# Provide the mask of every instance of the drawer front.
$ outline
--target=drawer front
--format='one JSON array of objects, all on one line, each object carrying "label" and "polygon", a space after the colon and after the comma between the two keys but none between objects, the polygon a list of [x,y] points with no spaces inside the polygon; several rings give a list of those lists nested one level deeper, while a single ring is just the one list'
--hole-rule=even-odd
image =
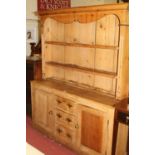
[{"label": "drawer front", "polygon": [[56,122],[58,122],[62,124],[68,128],[75,128],[75,117],[72,115],[66,113],[59,110],[56,110],[55,116]]},{"label": "drawer front", "polygon": [[75,103],[73,101],[59,97],[57,97],[56,100],[56,107],[61,109],[65,111],[70,113],[74,113],[75,107]]},{"label": "drawer front", "polygon": [[64,144],[73,145],[75,142],[75,134],[74,130],[72,130],[68,129],[61,125],[57,124],[56,123],[55,132],[56,139]]}]

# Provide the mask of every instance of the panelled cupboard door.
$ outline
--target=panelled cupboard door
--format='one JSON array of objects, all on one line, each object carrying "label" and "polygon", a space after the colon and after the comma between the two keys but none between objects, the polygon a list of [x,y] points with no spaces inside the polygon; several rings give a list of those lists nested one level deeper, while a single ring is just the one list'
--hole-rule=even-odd
[{"label": "panelled cupboard door", "polygon": [[80,105],[78,108],[78,123],[79,127],[78,132],[78,139],[77,143],[78,147],[81,152],[81,153],[89,155],[106,155],[107,149],[106,151],[107,146],[107,142],[108,128],[106,114],[106,112],[105,112],[91,108],[84,106]]},{"label": "panelled cupboard door", "polygon": [[42,90],[36,89],[34,95],[34,102],[36,103],[33,103],[33,110],[34,116],[33,114],[34,118],[33,119],[35,123],[36,124],[38,125],[45,130],[50,133],[52,133],[54,129],[54,97],[56,97],[52,94],[49,94],[49,93]]}]

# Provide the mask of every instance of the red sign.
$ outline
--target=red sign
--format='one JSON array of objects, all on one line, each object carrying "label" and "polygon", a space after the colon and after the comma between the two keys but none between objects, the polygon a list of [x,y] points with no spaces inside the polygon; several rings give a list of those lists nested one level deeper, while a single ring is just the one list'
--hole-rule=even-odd
[{"label": "red sign", "polygon": [[71,4],[70,0],[38,0],[38,11],[49,10],[53,10],[61,8],[68,8],[72,5]]}]

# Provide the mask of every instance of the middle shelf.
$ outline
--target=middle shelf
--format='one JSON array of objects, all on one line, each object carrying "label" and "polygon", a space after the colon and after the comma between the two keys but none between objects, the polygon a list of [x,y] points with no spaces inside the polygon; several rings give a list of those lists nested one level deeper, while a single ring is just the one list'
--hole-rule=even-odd
[{"label": "middle shelf", "polygon": [[98,70],[90,68],[83,67],[71,64],[65,64],[52,61],[46,61],[46,64],[53,65],[51,66],[61,67],[66,69],[75,70],[82,72],[88,73],[92,73],[96,75],[105,76],[109,77],[114,78],[117,76],[117,73],[100,70]]},{"label": "middle shelf", "polygon": [[117,50],[118,48],[118,46],[110,46],[100,45],[90,44],[76,43],[77,42],[73,43],[62,42],[54,41],[45,41],[46,44],[60,45],[67,46],[80,47],[91,48],[95,48],[108,49],[112,49]]}]

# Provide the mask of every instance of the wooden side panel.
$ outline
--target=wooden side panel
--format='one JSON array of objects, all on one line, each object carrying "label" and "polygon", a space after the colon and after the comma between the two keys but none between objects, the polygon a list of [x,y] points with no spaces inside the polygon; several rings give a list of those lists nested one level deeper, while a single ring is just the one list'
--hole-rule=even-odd
[{"label": "wooden side panel", "polygon": [[122,100],[123,99],[128,97],[129,95],[129,27],[127,26],[121,26],[120,33],[120,37],[119,54],[118,73],[118,77],[117,88],[116,99]]},{"label": "wooden side panel", "polygon": [[128,138],[128,130],[129,130],[127,125],[120,123],[119,122],[118,130],[117,139],[116,150],[115,155],[125,155],[126,153]]},{"label": "wooden side panel", "polygon": [[50,18],[46,18],[46,20],[44,22],[43,33],[45,42],[47,40],[51,40],[51,35],[48,35],[52,33],[51,30],[52,32],[51,25],[51,19]]},{"label": "wooden side panel", "polygon": [[91,44],[95,44],[95,22],[86,24],[87,23],[82,24],[78,22],[74,22],[70,24],[65,24],[65,42],[72,43],[76,43]]},{"label": "wooden side panel", "polygon": [[83,111],[82,112],[82,118],[81,123],[82,121],[81,128],[81,144],[90,148],[98,152],[101,152],[102,146],[102,142],[103,132],[102,134],[103,128],[103,118],[100,116],[95,115],[90,113],[91,112]]},{"label": "wooden side panel", "polygon": [[89,68],[94,68],[94,55],[95,49],[91,48],[74,47],[73,47],[65,47],[65,62],[66,64],[70,64],[79,66]]},{"label": "wooden side panel", "polygon": [[95,69],[100,70],[102,70],[116,73],[117,69],[117,52],[118,54],[117,50],[105,49],[96,49],[95,64]]},{"label": "wooden side panel", "polygon": [[[45,38],[46,34],[44,34],[44,30],[45,24],[44,27],[42,23],[41,31],[41,48],[42,52],[41,50],[42,62],[42,78],[45,78],[45,76],[44,76],[46,72],[45,63],[45,55],[46,57],[45,50],[46,49],[45,46],[46,48],[45,42]],[[43,24],[43,21],[41,21],[42,22]],[[43,20],[43,19],[42,18],[42,20]]]},{"label": "wooden side panel", "polygon": [[44,51],[44,53],[43,57],[44,55],[43,59],[45,63],[48,61],[50,61],[52,57],[51,48],[53,46],[46,44],[45,43],[45,47],[43,53]]},{"label": "wooden side panel", "polygon": [[107,45],[116,46],[118,45],[119,31],[119,23],[118,18],[114,15],[107,15],[105,16],[99,20],[97,22],[97,26],[96,30],[97,28],[96,35],[96,44],[106,45],[109,46]]}]

